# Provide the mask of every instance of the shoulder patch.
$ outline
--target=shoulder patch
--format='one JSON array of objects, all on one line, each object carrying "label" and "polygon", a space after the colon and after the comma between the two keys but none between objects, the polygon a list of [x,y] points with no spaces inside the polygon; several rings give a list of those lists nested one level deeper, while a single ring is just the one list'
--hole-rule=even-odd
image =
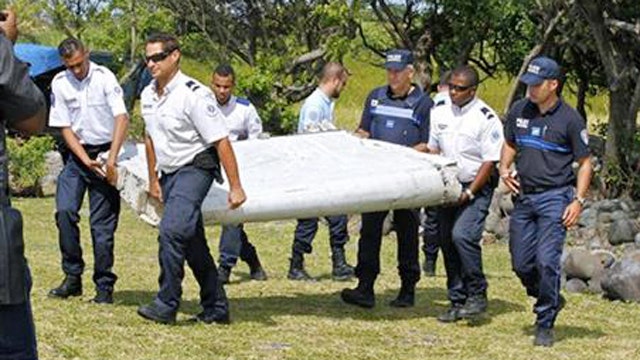
[{"label": "shoulder patch", "polygon": [[237,103],[246,106],[250,106],[251,104],[249,100],[245,98],[243,98],[237,97],[236,100]]},{"label": "shoulder patch", "polygon": [[482,107],[480,110],[485,116],[488,120],[492,119],[495,117],[494,113],[490,109],[486,107]]},{"label": "shoulder patch", "polygon": [[188,88],[195,92],[196,90],[200,88],[200,87],[195,81],[191,80],[190,80],[185,83],[185,84]]}]

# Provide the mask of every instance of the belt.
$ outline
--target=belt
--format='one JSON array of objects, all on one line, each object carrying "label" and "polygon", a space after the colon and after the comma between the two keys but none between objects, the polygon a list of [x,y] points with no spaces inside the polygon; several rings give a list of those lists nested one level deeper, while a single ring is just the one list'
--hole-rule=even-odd
[{"label": "belt", "polygon": [[542,186],[527,186],[523,185],[520,189],[523,194],[536,194],[563,187],[567,185]]}]

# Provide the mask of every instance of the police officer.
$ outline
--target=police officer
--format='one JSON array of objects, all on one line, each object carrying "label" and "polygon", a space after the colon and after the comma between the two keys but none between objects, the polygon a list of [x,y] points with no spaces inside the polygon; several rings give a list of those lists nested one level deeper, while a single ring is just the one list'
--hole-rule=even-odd
[{"label": "police officer", "polygon": [[[423,265],[423,272],[425,276],[431,277],[435,276],[436,264],[438,256],[439,244],[437,209],[433,208],[424,208],[424,217],[422,218],[423,238],[423,244],[422,249],[425,256],[425,261]],[[451,75],[451,71],[446,71],[441,74],[437,87],[437,92],[433,99],[434,107],[445,105],[449,105],[451,101],[449,94],[449,88],[448,84]]]},{"label": "police officer", "polygon": [[[94,280],[96,287],[95,303],[113,303],[113,290],[117,277],[112,270],[114,259],[114,234],[117,227],[120,208],[120,196],[115,186],[117,181],[116,158],[127,133],[128,119],[121,88],[114,74],[105,67],[95,64],[89,60],[89,52],[78,39],[68,38],[60,43],[58,50],[66,69],[55,76],[52,82],[51,107],[49,125],[61,129],[61,134],[70,152],[65,165],[58,178],[56,194],[56,222],[59,232],[59,240],[62,257],[62,268],[66,276],[61,285],[49,292],[50,297],[63,298],[82,295],[81,277],[84,268],[78,223],[80,219],[79,213],[85,193],[89,191],[90,223],[94,257]],[[97,159],[98,154],[108,151],[109,155],[105,165]]]},{"label": "police officer", "polygon": [[11,10],[0,11],[0,184],[0,214],[4,219],[2,226],[3,233],[0,237],[0,269],[4,269],[0,274],[0,359],[15,359],[28,360],[37,359],[37,349],[34,325],[29,296],[31,288],[31,280],[29,271],[23,252],[22,231],[9,231],[9,221],[16,225],[21,222],[20,213],[10,207],[8,185],[7,162],[4,127],[8,126],[16,130],[28,133],[38,132],[44,127],[46,120],[46,103],[43,95],[29,78],[27,65],[18,61],[13,52],[13,43],[17,38],[16,16]]},{"label": "police officer", "polygon": [[460,319],[477,315],[487,310],[487,284],[482,266],[481,241],[484,223],[492,197],[495,181],[490,181],[491,178],[497,179],[495,164],[500,158],[500,151],[503,141],[502,125],[498,117],[490,107],[476,96],[478,77],[476,70],[472,67],[465,65],[452,70],[449,86],[451,104],[436,106],[431,114],[432,120],[428,148],[433,152],[455,160],[459,168],[458,178],[463,186],[463,191],[457,203],[437,208],[440,246],[443,252],[447,278],[448,298],[452,304],[446,312],[438,316],[440,322],[454,322]]},{"label": "police officer", "polygon": [[139,307],[138,314],[147,319],[161,323],[174,323],[181,299],[185,260],[192,270],[200,288],[201,305],[204,309],[192,320],[207,323],[230,323],[228,303],[223,287],[219,284],[217,270],[206,241],[201,207],[214,179],[221,182],[220,163],[224,167],[229,183],[228,203],[231,209],[239,207],[246,199],[239,177],[235,156],[229,140],[225,121],[217,107],[215,98],[207,87],[182,73],[179,67],[181,53],[179,43],[173,35],[157,34],[147,38],[145,49],[147,67],[155,80],[144,89],[141,98],[141,110],[145,123],[145,141],[149,175],[149,195],[164,203],[164,211],[159,226],[159,260],[160,264],[159,291],[152,303]]},{"label": "police officer", "polygon": [[[520,81],[527,85],[527,97],[515,103],[509,111],[505,125],[505,141],[500,162],[500,176],[511,191],[517,194],[510,220],[510,249],[512,260],[512,267],[524,286],[528,295],[535,298],[536,327],[534,346],[552,346],[554,342],[553,327],[558,314],[566,300],[560,295],[561,257],[567,228],[576,223],[582,210],[592,173],[588,144],[588,135],[583,118],[559,97],[562,79],[560,68],[554,60],[547,57],[539,57],[532,60]],[[572,165],[574,161],[578,161],[577,184]],[[511,172],[510,168],[515,160],[516,171]]]},{"label": "police officer", "polygon": [[[235,73],[233,67],[227,64],[220,64],[214,71],[211,82],[211,88],[215,96],[216,102],[221,114],[225,119],[226,125],[229,131],[229,140],[234,141],[257,138],[262,132],[262,124],[256,109],[247,99],[236,97],[233,93],[235,86]],[[262,281],[267,280],[267,275],[261,264],[255,247],[249,241],[246,233],[243,228],[243,224],[236,225],[223,225],[221,234],[219,248],[220,253],[218,275],[219,281],[224,284],[228,283],[231,272],[239,257],[249,265],[251,279]]]},{"label": "police officer", "polygon": [[[305,100],[300,111],[298,126],[298,133],[315,132],[335,129],[334,122],[334,100],[338,99],[347,82],[348,75],[346,70],[342,64],[335,62],[329,62],[323,67],[318,86],[314,92]],[[329,229],[330,243],[332,254],[332,279],[342,281],[352,278],[354,273],[353,267],[347,263],[344,248],[349,239],[347,227],[348,219],[346,215],[325,216]],[[298,219],[293,241],[288,278],[292,280],[314,280],[304,269],[304,254],[312,253],[312,243],[318,229],[318,218],[311,218],[307,219]]]},{"label": "police officer", "polygon": [[[376,88],[367,96],[360,125],[355,133],[361,137],[375,139],[415,148],[420,151],[426,151],[429,127],[429,113],[433,103],[412,80],[414,73],[412,52],[403,50],[388,50],[385,63],[388,85]],[[358,248],[358,261],[355,272],[359,282],[355,289],[344,289],[341,294],[342,300],[348,303],[367,308],[375,306],[374,283],[380,271],[380,253],[383,222],[389,211],[363,213]],[[420,278],[418,229],[419,223],[419,209],[400,209],[393,211],[393,221],[397,235],[398,269],[401,280],[401,288],[397,297],[389,304],[394,307],[409,307],[414,305],[415,285]]]}]

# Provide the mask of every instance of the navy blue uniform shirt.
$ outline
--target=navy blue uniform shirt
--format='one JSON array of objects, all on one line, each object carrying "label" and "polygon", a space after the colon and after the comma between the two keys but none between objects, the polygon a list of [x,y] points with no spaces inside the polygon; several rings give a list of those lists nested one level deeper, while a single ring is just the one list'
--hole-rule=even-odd
[{"label": "navy blue uniform shirt", "polygon": [[509,111],[505,125],[505,140],[517,148],[516,167],[522,187],[552,188],[575,184],[575,177],[572,167],[573,161],[589,156],[588,135],[584,121],[577,111],[560,99],[556,105],[545,113],[541,114],[537,105],[528,99],[524,99],[515,103]]},{"label": "navy blue uniform shirt", "polygon": [[424,95],[423,91],[416,85],[405,97],[393,97],[390,89],[387,85],[375,89],[370,93],[366,100],[359,128],[370,133],[370,138],[407,146],[413,146],[422,142],[427,143],[429,136],[430,110],[433,103],[429,97]]}]

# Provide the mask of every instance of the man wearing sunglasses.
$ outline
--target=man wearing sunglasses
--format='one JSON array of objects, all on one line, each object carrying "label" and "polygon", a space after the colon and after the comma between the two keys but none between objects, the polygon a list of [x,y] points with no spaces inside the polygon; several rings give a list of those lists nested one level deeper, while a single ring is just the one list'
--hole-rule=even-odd
[{"label": "man wearing sunglasses", "polygon": [[[64,298],[82,295],[81,277],[84,268],[78,223],[80,219],[79,213],[85,193],[89,192],[90,223],[94,257],[94,280],[96,287],[95,303],[106,304],[113,302],[113,290],[117,277],[112,270],[114,262],[114,234],[117,228],[120,209],[120,196],[115,186],[117,182],[116,159],[126,135],[129,121],[120,86],[114,74],[105,67],[95,64],[89,60],[89,52],[79,39],[69,38],[60,43],[58,50],[66,69],[55,76],[52,82],[51,106],[49,126],[60,128],[63,139],[70,151],[64,167],[58,178],[56,194],[56,224],[58,228],[63,270],[66,275],[61,285],[49,292],[49,297]],[[109,155],[105,165],[97,159],[99,153],[108,151]]]},{"label": "man wearing sunglasses", "polygon": [[[413,55],[410,50],[390,50],[386,55],[385,65],[388,85],[374,89],[369,95],[366,100],[361,122],[355,134],[361,137],[375,139],[412,147],[420,151],[425,151],[428,138],[430,110],[433,104],[429,96],[423,96],[423,91],[412,80],[414,74]],[[383,224],[388,211],[363,213],[358,250],[357,265],[355,271],[359,283],[355,289],[344,289],[341,294],[342,300],[347,303],[367,308],[375,307],[374,283],[380,271],[380,252]],[[419,209],[398,209],[393,211],[393,221],[397,236],[398,270],[401,281],[401,287],[398,295],[389,305],[393,307],[410,307],[414,305],[415,287],[420,277],[418,228],[419,224]]]},{"label": "man wearing sunglasses", "polygon": [[141,93],[141,110],[145,125],[145,141],[149,178],[149,195],[164,203],[164,210],[159,226],[159,259],[160,265],[159,290],[154,300],[150,304],[139,307],[138,314],[151,321],[169,324],[175,323],[182,293],[185,260],[192,270],[200,288],[202,311],[191,320],[200,322],[226,324],[230,322],[228,303],[224,290],[218,280],[217,270],[206,241],[201,206],[214,180],[222,182],[220,166],[224,167],[229,183],[228,205],[231,210],[245,203],[246,197],[240,182],[236,159],[228,137],[229,132],[211,91],[204,85],[182,73],[179,65],[181,53],[177,38],[168,34],[154,34],[147,39],[145,47],[145,61],[154,80]]},{"label": "man wearing sunglasses", "polygon": [[[539,57],[532,60],[520,81],[527,85],[527,98],[517,102],[510,108],[505,125],[506,141],[503,148],[500,163],[500,176],[511,191],[518,195],[510,219],[510,249],[512,260],[512,267],[524,286],[528,295],[535,298],[536,327],[534,346],[552,346],[554,342],[553,328],[556,319],[565,302],[560,293],[561,269],[561,258],[567,229],[577,222],[583,207],[592,172],[588,142],[589,138],[583,118],[560,98],[562,79],[560,68],[554,60],[547,57]],[[579,165],[576,177],[572,166],[575,160]],[[515,160],[516,173],[509,171]]]},{"label": "man wearing sunglasses", "polygon": [[[247,99],[238,97],[233,94],[236,77],[233,67],[228,64],[221,64],[215,68],[211,81],[211,88],[215,96],[216,102],[221,114],[224,118],[229,131],[229,141],[239,141],[247,139],[256,139],[261,134],[263,129],[261,120],[255,107]],[[229,283],[232,268],[236,265],[238,257],[249,265],[251,279],[261,281],[267,280],[267,275],[260,262],[255,246],[250,242],[242,224],[228,224],[222,226],[222,232],[220,237],[219,250],[220,255],[219,259],[218,278],[222,284]]]},{"label": "man wearing sunglasses", "polygon": [[495,163],[500,159],[500,151],[503,141],[502,125],[499,118],[489,106],[477,97],[478,75],[475,69],[465,65],[452,70],[449,84],[450,104],[444,103],[434,108],[431,114],[432,122],[428,146],[430,151],[455,160],[459,168],[458,178],[464,187],[458,202],[437,208],[439,241],[443,252],[447,280],[448,296],[451,306],[446,312],[438,316],[440,322],[453,322],[478,315],[486,311],[487,305],[487,283],[482,266],[481,240],[485,221],[495,185]]}]

